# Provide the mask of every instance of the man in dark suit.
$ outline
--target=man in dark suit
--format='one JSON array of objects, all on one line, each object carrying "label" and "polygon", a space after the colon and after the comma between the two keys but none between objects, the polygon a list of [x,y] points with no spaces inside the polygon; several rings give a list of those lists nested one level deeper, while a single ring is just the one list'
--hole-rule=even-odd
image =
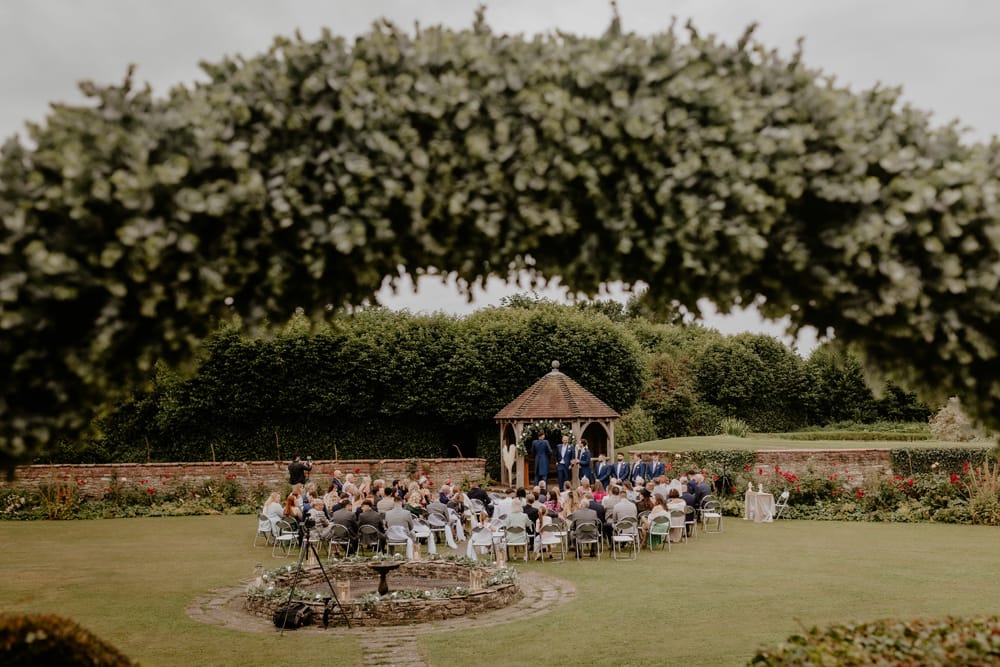
[{"label": "man in dark suit", "polygon": [[493,513],[492,501],[487,492],[481,488],[479,482],[477,481],[472,482],[472,486],[467,495],[469,499],[480,501],[484,506],[488,515],[492,517]]},{"label": "man in dark suit", "polygon": [[623,453],[619,452],[616,456],[616,462],[613,467],[612,476],[620,482],[623,481],[631,481],[630,470],[629,464],[625,462]]},{"label": "man in dark suit", "polygon": [[655,480],[664,475],[665,475],[665,466],[659,459],[659,454],[654,454],[646,464],[646,475],[644,476],[647,481]]},{"label": "man in dark suit", "polygon": [[645,482],[645,464],[641,461],[637,452],[632,452],[630,455],[631,459],[630,466],[629,479],[633,485],[636,485],[637,479],[642,478]]},{"label": "man in dark suit", "polygon": [[379,512],[375,510],[374,505],[371,499],[367,498],[363,500],[360,513],[358,515],[358,528],[360,533],[361,527],[367,525],[374,526],[379,532],[379,549],[384,548],[384,521],[382,516]]},{"label": "man in dark suit", "polygon": [[594,475],[596,480],[600,481],[605,490],[609,489],[612,471],[612,467],[607,463],[607,457],[603,454],[598,455],[598,461],[594,467]]},{"label": "man in dark suit", "polygon": [[558,489],[561,493],[566,482],[571,480],[571,476],[570,466],[575,458],[575,450],[569,443],[569,436],[563,436],[561,444],[558,447],[557,473]]},{"label": "man in dark suit", "polygon": [[541,432],[532,442],[532,450],[535,460],[535,472],[534,483],[538,484],[540,480],[547,480],[549,469],[549,460],[552,450],[549,441],[545,438],[545,434]]},{"label": "man in dark suit", "polygon": [[579,448],[576,455],[579,462],[579,479],[587,478],[589,481],[593,481],[594,479],[591,467],[591,455],[586,439],[581,439]]}]

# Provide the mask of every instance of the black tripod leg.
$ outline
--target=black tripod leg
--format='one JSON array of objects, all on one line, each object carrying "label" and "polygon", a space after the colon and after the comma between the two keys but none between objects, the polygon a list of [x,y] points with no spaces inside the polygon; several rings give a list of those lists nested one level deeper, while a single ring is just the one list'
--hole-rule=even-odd
[{"label": "black tripod leg", "polygon": [[308,546],[312,549],[318,564],[331,592],[332,599],[335,603],[348,628],[350,628],[350,621],[348,616],[341,604],[338,597],[334,586],[318,554],[314,545],[310,543]]},{"label": "black tripod leg", "polygon": [[280,633],[283,637],[284,629],[288,622],[288,618],[295,589],[301,576],[303,563],[308,547],[312,546],[309,542],[309,536],[307,531],[305,534],[305,541],[300,550],[299,558],[296,572],[290,587],[288,599],[286,602],[285,612]]}]

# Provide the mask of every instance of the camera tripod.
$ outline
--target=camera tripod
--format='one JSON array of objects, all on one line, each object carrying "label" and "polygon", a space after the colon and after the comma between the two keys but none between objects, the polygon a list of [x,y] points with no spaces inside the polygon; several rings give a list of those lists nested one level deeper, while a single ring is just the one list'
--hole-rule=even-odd
[{"label": "camera tripod", "polygon": [[280,633],[283,636],[296,586],[302,574],[303,566],[307,553],[312,553],[328,585],[332,596],[325,598],[325,607],[323,613],[323,620],[324,628],[328,627],[331,610],[331,600],[339,611],[348,628],[350,628],[350,619],[342,606],[336,593],[335,588],[320,558],[315,546],[310,539],[310,532],[311,526],[304,521],[299,527],[299,536],[301,545],[297,569],[291,584],[285,608],[285,615]]}]

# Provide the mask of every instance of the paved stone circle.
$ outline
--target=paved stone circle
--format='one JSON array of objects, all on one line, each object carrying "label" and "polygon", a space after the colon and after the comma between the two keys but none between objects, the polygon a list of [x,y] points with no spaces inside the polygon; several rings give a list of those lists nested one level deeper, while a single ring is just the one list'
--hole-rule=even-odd
[{"label": "paved stone circle", "polygon": [[[349,629],[338,625],[324,630],[321,624],[285,632],[297,635],[344,635],[357,637],[363,648],[365,665],[423,665],[415,638],[424,634],[495,626],[546,614],[576,598],[576,588],[571,582],[546,574],[533,572],[519,572],[519,582],[523,595],[521,599],[503,608],[460,618],[394,626],[381,626],[375,634],[368,628],[362,627]],[[215,589],[195,599],[186,609],[189,618],[203,623],[217,625],[238,631],[256,633],[279,633],[268,618],[254,616],[244,609],[245,585]]]}]

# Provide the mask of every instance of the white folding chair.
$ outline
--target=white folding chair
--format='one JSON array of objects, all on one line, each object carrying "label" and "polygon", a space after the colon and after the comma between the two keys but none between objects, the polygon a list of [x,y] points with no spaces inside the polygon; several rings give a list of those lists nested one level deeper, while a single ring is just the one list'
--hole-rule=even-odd
[{"label": "white folding chair", "polygon": [[258,524],[256,533],[253,541],[252,546],[257,546],[259,539],[262,535],[265,539],[265,546],[273,544],[274,532],[274,526],[268,516],[262,513],[258,514]]},{"label": "white folding chair", "polygon": [[565,561],[566,555],[566,535],[564,527],[554,524],[548,524],[543,527],[539,535],[539,543],[543,561],[545,560],[544,555],[544,550],[548,548],[550,555],[554,555],[554,547],[559,545],[559,552],[562,560]]},{"label": "white folding chair", "polygon": [[283,551],[283,557],[288,557],[294,547],[299,547],[298,530],[289,522],[284,520],[280,520],[275,524],[276,531],[272,548],[272,557],[278,557],[277,552],[279,549]]},{"label": "white folding chair", "polygon": [[509,526],[505,532],[506,537],[505,544],[505,548],[509,559],[511,547],[520,548],[523,552],[523,560],[528,561],[529,544],[527,533],[524,527],[520,526]]},{"label": "white folding chair", "polygon": [[630,560],[636,560],[639,546],[639,533],[636,519],[628,517],[621,520],[612,527],[612,542],[613,558],[619,561],[619,553],[622,548],[626,546],[630,549]]},{"label": "white folding chair", "polygon": [[470,538],[467,544],[467,556],[470,558],[477,558],[480,554],[489,552],[491,558],[495,558],[495,546],[493,532],[487,525],[482,525],[471,530]]},{"label": "white folding chair", "polygon": [[788,503],[790,495],[790,491],[786,490],[781,493],[777,502],[775,502],[773,519],[777,520],[781,518],[788,507]]},{"label": "white folding chair", "polygon": [[723,515],[722,514],[721,504],[715,500],[707,500],[703,503],[701,512],[702,520],[702,528],[704,533],[720,533],[723,531],[722,524]]}]

